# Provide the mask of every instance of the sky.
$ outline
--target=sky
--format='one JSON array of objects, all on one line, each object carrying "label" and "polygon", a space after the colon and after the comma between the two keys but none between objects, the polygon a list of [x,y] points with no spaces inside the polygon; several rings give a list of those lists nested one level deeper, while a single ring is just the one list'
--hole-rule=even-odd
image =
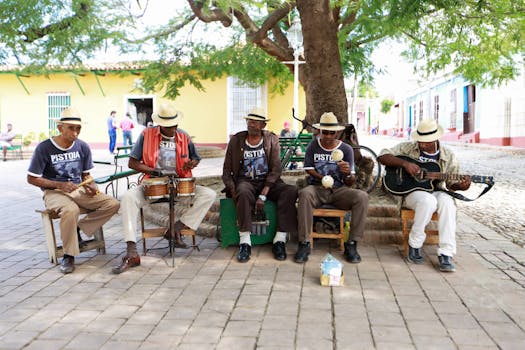
[{"label": "sky", "polygon": [[[379,46],[373,54],[371,59],[377,67],[386,73],[376,75],[375,80],[375,88],[381,97],[385,97],[400,98],[408,91],[417,87],[416,78],[412,72],[412,65],[405,60],[401,55],[401,51],[400,44],[391,41],[387,41]],[[145,15],[140,20],[146,25],[154,25],[167,23],[176,11],[187,5],[186,1],[145,0],[131,1],[132,9],[132,13],[137,14],[143,11],[137,7],[139,3],[143,8],[147,4],[147,10]],[[108,57],[111,57],[110,52]]]},{"label": "sky", "polygon": [[387,73],[375,76],[375,87],[380,96],[402,97],[408,91],[417,87],[417,79],[412,70],[413,65],[401,56],[402,49],[399,44],[392,41],[389,41],[380,45],[372,55],[372,60],[378,69],[381,68]]}]

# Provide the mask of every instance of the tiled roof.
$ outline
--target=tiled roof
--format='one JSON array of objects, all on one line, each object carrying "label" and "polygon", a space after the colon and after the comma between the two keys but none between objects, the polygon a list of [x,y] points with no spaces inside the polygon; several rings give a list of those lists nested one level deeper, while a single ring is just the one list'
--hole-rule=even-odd
[{"label": "tiled roof", "polygon": [[[33,73],[38,70],[49,72],[57,71],[55,72],[74,71],[120,71],[139,70],[143,70],[147,66],[148,62],[119,62],[115,63],[107,63],[87,64],[76,66],[48,66],[28,69]],[[24,66],[10,65],[0,65],[0,72],[7,73],[23,72],[28,67]]]}]

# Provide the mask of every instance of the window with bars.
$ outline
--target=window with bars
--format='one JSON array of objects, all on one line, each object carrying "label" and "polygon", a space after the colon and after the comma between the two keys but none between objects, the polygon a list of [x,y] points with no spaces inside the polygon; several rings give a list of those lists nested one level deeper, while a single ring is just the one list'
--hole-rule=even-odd
[{"label": "window with bars", "polygon": [[246,130],[246,123],[244,118],[251,109],[255,107],[260,107],[265,109],[266,105],[266,85],[256,87],[252,87],[243,83],[236,77],[228,77],[228,133],[231,135],[243,130]]},{"label": "window with bars", "polygon": [[51,136],[57,133],[57,128],[56,123],[60,118],[62,110],[70,106],[71,102],[70,95],[67,93],[52,93],[47,95],[48,123],[48,136]]},{"label": "window with bars", "polygon": [[422,99],[419,103],[419,120],[422,120],[423,118],[423,103]]},{"label": "window with bars", "polygon": [[439,121],[439,95],[435,95],[434,97],[433,114],[435,120],[438,121]]}]

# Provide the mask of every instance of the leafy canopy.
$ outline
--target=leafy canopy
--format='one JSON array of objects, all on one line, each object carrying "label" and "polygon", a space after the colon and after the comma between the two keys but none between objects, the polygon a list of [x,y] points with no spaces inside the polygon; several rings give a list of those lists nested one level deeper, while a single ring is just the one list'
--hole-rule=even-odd
[{"label": "leafy canopy", "polygon": [[[10,64],[45,66],[63,64],[78,66],[100,58],[103,53],[117,49],[123,60],[133,57],[143,59],[147,69],[143,84],[146,89],[166,88],[167,96],[176,97],[181,87],[188,83],[202,89],[201,79],[215,79],[226,74],[239,77],[243,81],[257,85],[271,78],[276,82],[275,92],[281,92],[291,80],[290,67],[279,63],[294,58],[285,35],[293,17],[297,16],[295,0],[187,0],[176,9],[165,23],[144,24],[144,13],[148,11],[149,0],[1,0],[0,5],[0,64]],[[433,0],[429,1],[395,0],[331,0],[330,4],[337,29],[341,65],[346,76],[359,75],[361,80],[370,83],[375,72],[370,56],[375,47],[387,38],[403,40],[408,47],[404,54],[415,63],[415,69],[428,75],[444,71],[452,71],[477,84],[494,85],[515,77],[523,63],[525,52],[525,0]]]}]

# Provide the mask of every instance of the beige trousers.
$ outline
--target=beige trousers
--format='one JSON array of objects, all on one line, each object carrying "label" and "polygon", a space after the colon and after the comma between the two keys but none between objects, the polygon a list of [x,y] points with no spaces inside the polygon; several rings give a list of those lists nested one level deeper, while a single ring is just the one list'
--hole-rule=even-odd
[{"label": "beige trousers", "polygon": [[[95,232],[115,214],[118,212],[120,205],[119,201],[105,194],[100,193],[92,197],[86,194],[86,192],[82,187],[70,193],[66,193],[58,190],[45,190],[43,196],[46,209],[56,211],[60,217],[60,233],[64,251],[64,254],[76,256],[80,253],[78,244],[77,231],[77,225],[87,235],[91,237]],[[80,209],[91,211],[82,218],[79,220]]]}]

